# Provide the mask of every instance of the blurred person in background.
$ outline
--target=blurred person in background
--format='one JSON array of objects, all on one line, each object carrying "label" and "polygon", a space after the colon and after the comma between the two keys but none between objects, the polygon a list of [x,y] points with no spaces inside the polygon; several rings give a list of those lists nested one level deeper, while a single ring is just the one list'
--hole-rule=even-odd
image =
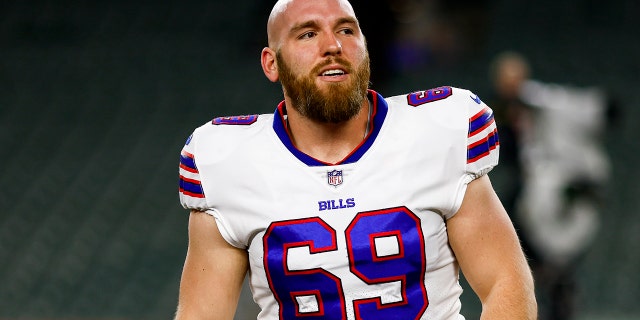
[{"label": "blurred person in background", "polygon": [[[511,216],[517,230],[521,229],[520,222],[514,214],[516,209],[516,202],[521,192],[523,183],[523,171],[521,157],[521,145],[522,135],[531,131],[528,127],[532,122],[532,107],[523,101],[520,94],[522,84],[529,78],[529,65],[522,57],[513,53],[504,53],[494,60],[490,67],[490,80],[493,86],[493,92],[488,96],[488,101],[494,111],[494,115],[500,137],[500,165],[495,172],[500,173],[494,180],[495,187],[507,211]],[[520,236],[524,246],[529,242],[522,240],[523,235]],[[529,250],[525,247],[525,254]]]},{"label": "blurred person in background", "polygon": [[484,319],[535,319],[537,310],[531,273],[510,220],[492,187],[487,174],[497,163],[499,147],[492,110],[468,90],[445,86],[386,98],[369,88],[370,65],[365,38],[350,3],[345,0],[281,0],[274,5],[267,24],[268,46],[262,50],[261,63],[266,78],[282,85],[284,99],[272,114],[216,118],[196,129],[186,142],[180,157],[180,201],[190,211],[188,248],[182,275],[176,319],[233,319],[245,274],[249,271],[252,294],[261,309],[259,319],[461,319],[459,269],[463,273],[482,303]]},{"label": "blurred person in background", "polygon": [[498,192],[510,211],[533,270],[537,285],[541,319],[571,319],[575,313],[576,284],[574,274],[580,258],[588,249],[598,232],[600,205],[609,172],[609,162],[602,140],[612,106],[611,99],[602,89],[595,87],[580,87],[545,83],[531,79],[529,63],[523,55],[515,52],[504,52],[497,56],[492,65],[491,72],[495,93],[493,104],[500,126],[501,142],[501,163],[505,162],[510,165],[498,169],[506,176],[505,188]]}]

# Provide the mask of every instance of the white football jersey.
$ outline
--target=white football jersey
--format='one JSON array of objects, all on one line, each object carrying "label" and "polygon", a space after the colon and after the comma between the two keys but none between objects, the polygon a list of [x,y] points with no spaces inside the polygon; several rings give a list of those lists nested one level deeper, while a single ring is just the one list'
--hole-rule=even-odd
[{"label": "white football jersey", "polygon": [[258,319],[462,319],[459,297],[462,291],[458,281],[458,264],[449,246],[445,222],[459,209],[468,183],[491,170],[498,160],[498,139],[492,111],[477,96],[466,90],[449,87],[441,87],[385,99],[374,91],[369,92],[372,109],[369,132],[361,144],[339,164],[323,163],[297,150],[287,134],[284,103],[279,104],[275,114],[218,118],[196,129],[182,150],[180,168],[180,199],[185,208],[205,211],[215,217],[222,236],[232,245],[249,251],[250,283],[254,299],[261,309]]}]

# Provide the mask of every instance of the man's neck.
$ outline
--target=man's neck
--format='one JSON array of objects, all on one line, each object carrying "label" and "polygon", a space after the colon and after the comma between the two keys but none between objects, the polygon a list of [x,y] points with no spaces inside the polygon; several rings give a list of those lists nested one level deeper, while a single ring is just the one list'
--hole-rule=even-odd
[{"label": "man's neck", "polygon": [[360,145],[368,133],[369,128],[370,116],[372,109],[368,99],[366,99],[358,114],[351,119],[345,122],[335,124],[318,122],[303,116],[293,108],[287,108],[287,125],[289,134],[292,141],[298,150],[320,161],[333,164],[338,163],[345,159],[356,147]]}]

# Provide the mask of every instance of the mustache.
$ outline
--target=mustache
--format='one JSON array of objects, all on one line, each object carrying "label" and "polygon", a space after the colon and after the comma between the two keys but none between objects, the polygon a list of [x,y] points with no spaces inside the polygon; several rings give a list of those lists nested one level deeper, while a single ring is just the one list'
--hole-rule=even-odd
[{"label": "mustache", "polygon": [[354,70],[350,62],[340,57],[330,57],[325,60],[314,67],[311,72],[315,75],[320,73],[321,69],[332,64],[337,64],[341,66],[348,74],[354,73]]}]

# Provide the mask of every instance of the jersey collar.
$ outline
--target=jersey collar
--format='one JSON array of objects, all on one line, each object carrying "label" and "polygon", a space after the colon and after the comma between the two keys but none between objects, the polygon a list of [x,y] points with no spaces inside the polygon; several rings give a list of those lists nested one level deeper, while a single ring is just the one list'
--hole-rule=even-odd
[{"label": "jersey collar", "polygon": [[355,148],[349,155],[339,162],[334,164],[321,161],[310,156],[298,150],[292,142],[287,128],[285,124],[285,116],[286,114],[285,103],[283,100],[277,107],[274,114],[273,128],[280,140],[289,151],[297,158],[308,166],[327,166],[354,163],[358,161],[367,151],[372,145],[375,140],[386,117],[388,109],[387,103],[381,95],[372,90],[368,90],[368,97],[372,103],[371,104],[373,109],[370,123],[368,133],[362,143]]}]

